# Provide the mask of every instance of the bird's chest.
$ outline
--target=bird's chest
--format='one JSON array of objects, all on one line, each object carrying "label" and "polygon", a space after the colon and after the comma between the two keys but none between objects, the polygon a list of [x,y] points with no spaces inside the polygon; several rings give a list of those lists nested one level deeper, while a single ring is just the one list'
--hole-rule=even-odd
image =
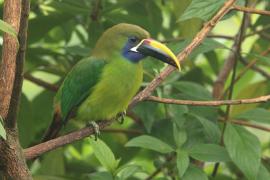
[{"label": "bird's chest", "polygon": [[92,93],[89,96],[83,103],[79,112],[81,114],[95,120],[102,119],[109,119],[113,117],[118,113],[126,109],[129,103],[138,90],[140,86],[142,81],[143,73],[141,64],[135,64],[128,62],[115,62],[107,65],[104,69],[99,82],[93,89]]}]

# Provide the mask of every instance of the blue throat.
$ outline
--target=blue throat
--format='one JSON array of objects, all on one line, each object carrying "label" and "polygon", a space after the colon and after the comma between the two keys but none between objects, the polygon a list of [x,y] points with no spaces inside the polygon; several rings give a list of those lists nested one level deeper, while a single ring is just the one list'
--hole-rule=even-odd
[{"label": "blue throat", "polygon": [[122,55],[128,60],[134,63],[138,63],[141,60],[146,57],[146,56],[138,52],[134,52],[129,50],[134,46],[131,43],[127,42],[122,50]]}]

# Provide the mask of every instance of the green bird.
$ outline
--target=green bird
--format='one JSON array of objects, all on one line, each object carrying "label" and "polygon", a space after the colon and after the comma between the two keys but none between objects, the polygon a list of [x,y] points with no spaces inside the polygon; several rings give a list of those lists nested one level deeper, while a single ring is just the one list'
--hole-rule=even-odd
[{"label": "green bird", "polygon": [[124,112],[127,108],[129,103],[138,90],[143,80],[143,69],[141,61],[146,57],[150,56],[155,58],[180,69],[180,65],[175,55],[163,44],[150,38],[149,33],[140,27],[132,24],[121,23],[110,28],[103,33],[92,52],[91,56],[80,61],[76,64],[68,74],[63,82],[56,95],[54,102],[54,117],[52,122],[43,139],[45,141],[54,138],[58,133],[62,125],[66,123],[71,117],[81,121],[92,122],[98,133],[98,128],[94,122],[98,120],[109,120],[115,118],[119,113]]}]

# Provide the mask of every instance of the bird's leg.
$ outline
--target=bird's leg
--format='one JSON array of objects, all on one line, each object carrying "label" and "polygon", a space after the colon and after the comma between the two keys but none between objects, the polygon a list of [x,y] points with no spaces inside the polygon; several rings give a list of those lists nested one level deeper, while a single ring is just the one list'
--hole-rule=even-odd
[{"label": "bird's leg", "polygon": [[124,109],[124,111],[117,114],[116,119],[120,124],[123,124],[124,123],[124,119],[126,115],[126,111]]},{"label": "bird's leg", "polygon": [[87,123],[87,126],[93,127],[95,139],[96,142],[97,140],[100,135],[100,131],[99,126],[95,121],[91,121]]}]

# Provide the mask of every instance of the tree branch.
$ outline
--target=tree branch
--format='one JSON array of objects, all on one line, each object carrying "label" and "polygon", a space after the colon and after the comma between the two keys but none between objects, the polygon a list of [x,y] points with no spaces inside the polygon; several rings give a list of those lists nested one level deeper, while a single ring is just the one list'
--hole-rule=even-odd
[{"label": "tree branch", "polygon": [[[264,70],[255,65],[254,65],[250,68],[255,71],[256,71],[266,78],[267,79],[269,80],[270,78],[270,74]],[[246,59],[241,56],[240,58],[240,62],[245,65],[248,65],[249,63]]]},{"label": "tree branch", "polygon": [[[241,54],[240,55],[242,44],[246,31],[246,30],[250,23],[250,17],[248,14],[244,13],[239,31],[237,34],[235,42],[232,49],[233,49],[232,53],[229,56],[222,70],[224,70],[219,75],[216,82],[215,82],[213,90],[213,95],[215,99],[220,99],[223,91],[224,91],[224,84],[231,70],[232,70],[232,74],[229,89],[228,95],[227,99],[231,101],[234,89],[234,83],[236,75],[238,60]],[[225,122],[222,128],[220,140],[220,145],[224,146],[224,135],[227,124]],[[229,120],[231,106],[229,103],[226,108],[226,110],[224,118],[226,122],[230,121]],[[215,177],[217,173],[220,163],[221,162],[216,162],[212,173],[212,177]],[[246,6],[250,5],[249,4],[247,0],[245,2],[245,6]],[[231,65],[227,68],[226,65]]]},{"label": "tree branch", "polygon": [[[269,74],[263,70],[256,66],[255,65],[258,60],[258,58],[255,58],[249,62],[246,62],[241,55],[240,55],[239,59],[242,63],[246,65],[238,74],[236,78],[234,80],[234,84],[236,84],[246,73],[249,69],[252,69],[258,72],[262,75],[268,79],[270,79],[270,74]],[[259,55],[264,56],[265,56],[270,53],[270,48],[268,48],[268,49],[264,51]],[[223,97],[225,97],[229,90],[229,88],[227,88],[224,92]]]},{"label": "tree branch", "polygon": [[36,84],[37,85],[42,87],[53,92],[57,92],[57,91],[59,87],[57,86],[44,81],[31,75],[27,73],[25,75],[24,73],[24,78]]},{"label": "tree branch", "polygon": [[[270,132],[270,128],[263,126],[255,124],[252,124],[246,121],[242,120],[230,120],[230,123],[236,124],[238,125],[250,127],[256,129],[262,130],[265,131]],[[221,119],[218,121],[225,123],[226,123],[226,121]]]},{"label": "tree branch", "polygon": [[[45,142],[26,149],[24,150],[25,158],[28,159],[32,159],[37,157],[41,155],[42,154],[55,149],[79,140],[91,135],[94,134],[94,128],[92,127],[85,127],[85,128],[72,132],[66,135],[61,136],[51,140]],[[98,124],[100,129],[102,129],[109,125],[114,121],[108,120],[103,120],[96,123]]]},{"label": "tree branch", "polygon": [[19,31],[18,35],[19,47],[16,39],[10,35],[4,34],[4,38],[2,56],[2,61],[0,69],[0,114],[4,119],[4,123],[7,136],[7,140],[0,139],[0,163],[3,179],[32,179],[31,175],[27,167],[20,143],[19,143],[17,126],[16,122],[16,118],[18,110],[18,106],[21,92],[22,80],[22,74],[24,62],[26,47],[26,42],[28,23],[28,19],[30,4],[28,0],[24,0],[20,1],[16,0],[4,0],[4,21],[12,25],[17,32]]},{"label": "tree branch", "polygon": [[255,8],[246,7],[235,5],[233,7],[234,10],[245,12],[248,13],[258,14],[261,15],[265,15],[270,16],[270,11],[263,10],[253,9]]},{"label": "tree branch", "polygon": [[184,100],[170,99],[166,98],[162,98],[154,96],[150,96],[145,100],[147,101],[151,101],[168,104],[186,105],[197,106],[215,106],[230,105],[234,105],[249,104],[266,102],[270,101],[270,95],[265,95],[267,96],[262,96],[254,98],[247,99],[231,100],[226,100],[208,101],[200,101]]},{"label": "tree branch", "polygon": [[245,30],[248,26],[250,24],[246,21],[240,28],[239,32],[237,34],[235,39],[236,39],[231,49],[233,49],[224,63],[223,67],[220,71],[216,80],[214,83],[213,90],[213,96],[215,99],[219,99],[223,97],[222,96],[224,88],[225,83],[230,73],[233,68],[238,55],[240,51],[241,43],[243,39],[242,33],[241,29]]},{"label": "tree branch", "polygon": [[[0,65],[0,100],[1,98],[0,105],[0,115],[6,122],[7,118],[12,92],[15,76],[16,66],[16,57],[18,48],[17,39],[12,36],[6,33],[4,33],[3,47],[2,54],[2,61]],[[19,27],[20,21],[19,22],[21,8],[20,3],[16,0],[8,0],[4,1],[4,9],[3,20],[12,26],[15,30],[17,32],[19,31]]]},{"label": "tree branch", "polygon": [[[255,58],[249,62],[244,68],[245,69],[241,70],[241,73],[240,71],[234,82],[236,83],[247,71],[255,65],[258,60],[258,58]],[[270,47],[264,51],[259,55],[264,56],[265,56],[269,54],[270,52]]]}]

